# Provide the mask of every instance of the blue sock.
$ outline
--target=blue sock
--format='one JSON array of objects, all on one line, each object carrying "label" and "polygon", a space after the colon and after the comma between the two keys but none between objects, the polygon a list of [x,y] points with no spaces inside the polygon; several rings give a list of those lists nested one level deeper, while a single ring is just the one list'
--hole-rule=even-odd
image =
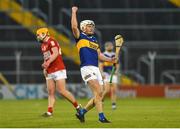
[{"label": "blue sock", "polygon": [[101,120],[105,118],[103,111],[102,113],[99,113],[99,119]]},{"label": "blue sock", "polygon": [[87,110],[86,109],[82,109],[83,114],[87,113]]}]

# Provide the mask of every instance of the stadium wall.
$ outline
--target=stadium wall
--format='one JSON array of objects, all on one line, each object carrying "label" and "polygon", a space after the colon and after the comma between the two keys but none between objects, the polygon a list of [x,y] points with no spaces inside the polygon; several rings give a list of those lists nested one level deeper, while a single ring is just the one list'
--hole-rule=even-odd
[{"label": "stadium wall", "polygon": [[[176,85],[143,85],[138,86],[119,86],[117,94],[119,98],[128,98],[147,97],[168,98],[180,98],[180,86]],[[43,84],[22,84],[20,85],[13,85],[13,91],[11,91],[8,87],[4,85],[0,85],[0,99],[46,99],[48,95],[47,94],[46,86]],[[90,98],[92,95],[89,88],[83,84],[68,84],[68,89],[78,98]],[[58,98],[61,98],[57,92],[56,94]]]}]

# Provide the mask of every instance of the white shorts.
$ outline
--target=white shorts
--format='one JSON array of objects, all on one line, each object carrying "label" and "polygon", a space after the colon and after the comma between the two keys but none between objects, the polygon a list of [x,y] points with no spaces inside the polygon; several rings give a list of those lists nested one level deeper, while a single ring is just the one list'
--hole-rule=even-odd
[{"label": "white shorts", "polygon": [[99,84],[101,85],[105,84],[103,82],[102,76],[98,67],[94,66],[84,66],[80,69],[82,78],[85,82],[86,83],[86,85],[89,80],[94,80],[94,79],[98,80]]},{"label": "white shorts", "polygon": [[47,74],[46,80],[50,79],[57,80],[62,79],[66,79],[67,78],[66,71],[67,70],[59,70],[61,71],[57,71],[53,73]]},{"label": "white shorts", "polygon": [[[105,82],[109,83],[110,81],[110,76],[112,75],[106,72],[105,72],[103,73],[105,77],[104,82]],[[117,84],[118,82],[118,80],[117,75],[113,75],[112,82],[113,83]]]}]

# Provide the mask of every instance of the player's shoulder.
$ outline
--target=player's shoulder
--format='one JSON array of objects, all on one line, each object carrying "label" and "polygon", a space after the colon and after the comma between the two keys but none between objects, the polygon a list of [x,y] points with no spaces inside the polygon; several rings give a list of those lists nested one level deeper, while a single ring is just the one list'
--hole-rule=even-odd
[{"label": "player's shoulder", "polygon": [[48,42],[52,42],[51,41],[57,42],[56,41],[53,37],[49,37]]},{"label": "player's shoulder", "polygon": [[112,58],[113,57],[115,56],[115,52],[112,51],[110,54]]},{"label": "player's shoulder", "polygon": [[113,55],[115,55],[115,52],[113,51],[110,53]]},{"label": "player's shoulder", "polygon": [[83,39],[84,36],[81,31],[80,34],[78,38],[75,38],[76,42],[77,42],[82,39]]},{"label": "player's shoulder", "polygon": [[79,41],[81,39],[87,39],[87,35],[85,33],[81,32],[79,37]]},{"label": "player's shoulder", "polygon": [[49,44],[53,46],[59,43],[52,37],[49,37],[48,41],[48,45]]}]

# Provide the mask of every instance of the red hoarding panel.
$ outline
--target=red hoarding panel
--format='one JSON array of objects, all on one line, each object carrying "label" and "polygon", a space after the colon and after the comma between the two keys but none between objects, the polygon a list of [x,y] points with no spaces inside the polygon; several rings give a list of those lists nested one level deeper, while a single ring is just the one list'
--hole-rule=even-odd
[{"label": "red hoarding panel", "polygon": [[180,98],[180,86],[178,85],[139,85],[137,86],[120,86],[119,89],[119,96],[121,96],[132,97],[132,95],[135,97],[159,97],[176,98]]}]

